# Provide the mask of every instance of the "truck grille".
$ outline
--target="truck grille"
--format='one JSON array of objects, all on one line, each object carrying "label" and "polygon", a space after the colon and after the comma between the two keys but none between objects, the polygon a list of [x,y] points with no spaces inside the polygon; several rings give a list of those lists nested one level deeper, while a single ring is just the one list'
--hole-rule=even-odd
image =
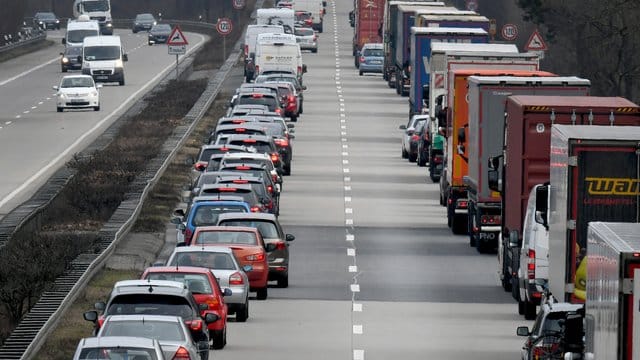
[{"label": "truck grille", "polygon": [[110,75],[112,74],[112,70],[93,70],[92,74],[95,75]]},{"label": "truck grille", "polygon": [[106,19],[106,17],[102,16],[93,16],[95,17],[90,17],[91,20],[96,20],[100,22],[104,22]]}]

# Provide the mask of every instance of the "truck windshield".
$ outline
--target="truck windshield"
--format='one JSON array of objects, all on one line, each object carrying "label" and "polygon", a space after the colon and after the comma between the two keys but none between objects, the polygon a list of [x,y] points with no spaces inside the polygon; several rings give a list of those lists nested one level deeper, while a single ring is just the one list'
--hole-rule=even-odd
[{"label": "truck windshield", "polygon": [[67,42],[76,43],[82,43],[85,37],[90,36],[98,36],[99,34],[97,30],[71,30],[67,31]]},{"label": "truck windshield", "polygon": [[109,6],[109,0],[97,0],[93,1],[83,1],[82,3],[83,7],[86,12],[108,11],[109,11],[110,7]]},{"label": "truck windshield", "polygon": [[84,47],[84,56],[85,60],[89,61],[110,60],[115,60],[120,58],[120,47],[116,46],[93,46],[89,47]]}]

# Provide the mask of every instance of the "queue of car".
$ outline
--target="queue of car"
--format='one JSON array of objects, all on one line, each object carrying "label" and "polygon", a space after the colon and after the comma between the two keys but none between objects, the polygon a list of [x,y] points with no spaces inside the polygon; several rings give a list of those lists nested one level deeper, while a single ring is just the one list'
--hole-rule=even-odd
[{"label": "queue of car", "polygon": [[[292,55],[296,59],[292,66],[276,68],[267,65],[245,74],[246,82],[239,87],[228,103],[228,111],[208,133],[197,156],[191,159],[190,181],[182,195],[182,202],[174,212],[171,221],[177,227],[176,246],[166,262],[158,263],[146,269],[139,280],[118,281],[106,301],[95,304],[95,309],[84,313],[85,320],[94,322],[93,338],[83,339],[78,345],[75,358],[84,359],[98,355],[113,358],[144,359],[209,359],[209,349],[223,349],[227,342],[227,318],[241,324],[250,320],[250,301],[268,299],[269,285],[286,289],[289,285],[290,244],[296,236],[286,233],[278,219],[281,193],[284,188],[284,178],[292,172],[295,125],[303,110],[303,69],[298,41],[294,38]],[[271,39],[266,42],[255,41],[254,49],[261,53],[260,46],[275,48],[279,33],[268,33]],[[142,18],[136,20],[132,31],[144,30]],[[88,81],[94,81],[90,75],[74,75]],[[120,346],[114,347],[113,339],[119,339]]]}]

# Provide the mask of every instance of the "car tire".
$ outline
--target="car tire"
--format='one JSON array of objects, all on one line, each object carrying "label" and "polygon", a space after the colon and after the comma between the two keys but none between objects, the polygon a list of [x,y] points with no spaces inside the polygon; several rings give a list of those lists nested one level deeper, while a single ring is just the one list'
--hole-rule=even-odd
[{"label": "car tire", "polygon": [[63,112],[63,108],[61,107],[57,107],[57,112]]},{"label": "car tire", "polygon": [[96,106],[93,108],[95,112],[96,111],[100,111],[100,105],[99,105],[97,106]]},{"label": "car tire", "polygon": [[263,288],[261,288],[257,290],[257,300],[266,300],[268,296],[268,289],[266,286]]},{"label": "car tire", "polygon": [[[290,176],[291,174],[291,165],[289,164],[288,166],[284,166],[283,169],[283,175]],[[278,212],[279,214],[279,211]]]},{"label": "car tire", "polygon": [[151,46],[153,45],[153,42],[148,42],[148,45]]},{"label": "car tire", "polygon": [[452,232],[457,235],[463,235],[468,233],[467,230],[468,225],[463,216],[458,215],[454,215],[452,219],[452,223],[451,228],[452,228]]},{"label": "car tire", "polygon": [[280,288],[288,288],[289,285],[288,280],[288,274],[283,276],[277,280],[277,286]]},{"label": "car tire", "polygon": [[303,112],[303,102],[301,102],[300,105],[299,114],[302,114]]},{"label": "car tire", "polygon": [[317,53],[318,51],[318,49],[312,49],[312,53]]},{"label": "car tire", "polygon": [[134,34],[138,32],[136,29],[132,29],[132,33],[134,33]]},{"label": "car tire", "polygon": [[226,327],[222,330],[216,330],[210,331],[210,337],[212,341],[212,343],[211,348],[214,349],[218,350],[219,349],[223,349],[226,344]]},{"label": "car tire", "polygon": [[409,154],[408,153],[404,148],[404,147],[402,148],[401,157],[404,159],[408,158]]},{"label": "car tire", "polygon": [[290,121],[293,122],[297,122],[298,118],[298,116],[297,115],[294,115],[290,116]]},{"label": "car tire", "polygon": [[68,72],[68,69],[64,67],[62,67],[61,70],[61,72],[66,73],[64,72]]},{"label": "car tire", "polygon": [[417,154],[411,154],[411,152],[408,156],[408,161],[413,163],[417,161]]},{"label": "car tire", "polygon": [[421,167],[425,167],[427,163],[427,162],[424,156],[420,156],[420,153],[418,156],[417,165]]},{"label": "car tire", "polygon": [[523,314],[526,320],[535,320],[537,314],[536,311],[536,305],[533,303],[526,300],[523,301],[524,305],[524,314]]},{"label": "car tire", "polygon": [[359,76],[363,76],[363,72],[361,69],[359,72]]},{"label": "car tire", "polygon": [[249,300],[247,299],[245,304],[237,309],[236,312],[236,322],[246,322],[249,316]]},{"label": "car tire", "polygon": [[120,81],[119,80],[119,85],[122,86],[126,85],[125,84],[125,82],[124,75]]}]

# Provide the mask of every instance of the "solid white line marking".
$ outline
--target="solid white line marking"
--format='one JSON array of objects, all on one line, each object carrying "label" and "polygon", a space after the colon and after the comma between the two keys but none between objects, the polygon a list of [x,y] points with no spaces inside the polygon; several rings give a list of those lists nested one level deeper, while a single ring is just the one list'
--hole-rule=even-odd
[{"label": "solid white line marking", "polygon": [[360,288],[359,284],[351,284],[350,287],[351,291],[354,292],[360,292]]},{"label": "solid white line marking", "polygon": [[347,251],[347,255],[350,256],[356,256],[356,249],[352,248],[348,248]]},{"label": "solid white line marking", "polygon": [[354,334],[359,335],[363,334],[363,325],[353,325],[353,332]]},{"label": "solid white line marking", "polygon": [[348,241],[354,241],[355,239],[355,235],[351,234],[346,234],[345,238],[347,242]]},{"label": "solid white line marking", "polygon": [[353,219],[346,219],[345,221],[345,225],[353,225]]},{"label": "solid white line marking", "polygon": [[353,303],[353,307],[352,308],[354,312],[362,312],[363,310],[363,304],[357,303]]},{"label": "solid white line marking", "polygon": [[351,208],[345,208],[345,213],[348,214],[353,214],[353,209]]},{"label": "solid white line marking", "polygon": [[54,62],[59,60],[59,57],[56,57],[56,58],[49,60],[44,63],[25,71],[17,75],[5,80],[0,82],[0,86],[4,86],[4,85],[17,79],[30,73],[50,64]]},{"label": "solid white line marking", "polygon": [[364,354],[364,350],[356,349],[357,350],[353,350],[353,360],[365,360]]},{"label": "solid white line marking", "polygon": [[358,271],[357,268],[357,266],[353,265],[352,265],[348,267],[348,271],[351,273],[354,273]]}]

